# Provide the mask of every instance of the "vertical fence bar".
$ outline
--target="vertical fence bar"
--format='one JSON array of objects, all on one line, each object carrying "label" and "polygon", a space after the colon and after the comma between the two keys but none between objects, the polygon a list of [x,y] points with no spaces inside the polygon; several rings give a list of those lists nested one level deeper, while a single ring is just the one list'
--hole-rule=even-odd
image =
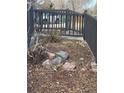
[{"label": "vertical fence bar", "polygon": [[43,10],[43,21],[42,19],[43,26],[43,30],[44,28],[44,22],[45,14]]},{"label": "vertical fence bar", "polygon": [[56,15],[55,13],[53,18],[53,22],[54,30],[56,26],[55,23]]},{"label": "vertical fence bar", "polygon": [[62,10],[61,12],[61,30],[62,28]]},{"label": "vertical fence bar", "polygon": [[85,39],[84,27],[84,15],[82,15],[82,34]]},{"label": "vertical fence bar", "polygon": [[[36,23],[37,25],[37,11],[35,9],[33,14],[34,16],[34,27],[36,31],[38,31],[37,27]],[[31,15],[31,14],[30,13],[30,15]]]},{"label": "vertical fence bar", "polygon": [[[62,27],[64,31],[64,25],[63,27],[64,21],[64,13],[62,16]],[[63,14],[63,11],[62,12]]]},{"label": "vertical fence bar", "polygon": [[56,13],[56,30],[57,28],[57,17],[58,15]]},{"label": "vertical fence bar", "polygon": [[52,14],[52,32],[53,30],[53,12]]},{"label": "vertical fence bar", "polygon": [[55,15],[55,30],[56,28],[56,13]]},{"label": "vertical fence bar", "polygon": [[42,33],[43,25],[43,11],[41,11],[41,31]]},{"label": "vertical fence bar", "polygon": [[76,31],[77,29],[76,33],[77,31],[77,36],[78,34],[78,16],[76,16],[77,18],[76,22],[77,24]]},{"label": "vertical fence bar", "polygon": [[71,31],[73,28],[73,15],[72,13],[71,20]]},{"label": "vertical fence bar", "polygon": [[43,18],[44,22],[44,30],[46,27],[46,12],[44,12],[44,20]]},{"label": "vertical fence bar", "polygon": [[62,34],[62,10],[61,13],[61,22],[60,27],[61,31],[60,29],[61,32],[61,36]]},{"label": "vertical fence bar", "polygon": [[40,15],[39,10],[37,13],[37,24],[38,32],[40,32],[40,27],[39,29],[40,21],[39,22]]},{"label": "vertical fence bar", "polygon": [[38,29],[39,27],[39,32],[41,32],[41,11],[39,11],[39,26]]},{"label": "vertical fence bar", "polygon": [[80,16],[78,16],[78,35],[80,35]]},{"label": "vertical fence bar", "polygon": [[27,30],[29,30],[27,34],[28,34],[28,39],[27,44],[28,42],[28,48],[32,47],[30,45],[31,38],[33,34],[34,28],[33,15],[33,7],[31,7],[29,11],[29,15],[27,16],[29,19],[29,23],[30,21],[29,25],[29,29]]},{"label": "vertical fence bar", "polygon": [[61,33],[62,31],[62,10],[61,12]]},{"label": "vertical fence bar", "polygon": [[71,24],[71,15],[69,15],[69,34],[70,36]]},{"label": "vertical fence bar", "polygon": [[49,28],[50,24],[49,26],[50,22],[50,12],[48,12],[48,34],[49,32]]},{"label": "vertical fence bar", "polygon": [[75,15],[73,15],[73,34],[74,36],[75,24]]},{"label": "vertical fence bar", "polygon": [[79,32],[81,35],[81,16],[79,16]]},{"label": "vertical fence bar", "polygon": [[66,21],[65,32],[65,36],[66,34],[66,33],[68,29],[68,18],[67,13],[68,15],[68,10],[66,10]]}]

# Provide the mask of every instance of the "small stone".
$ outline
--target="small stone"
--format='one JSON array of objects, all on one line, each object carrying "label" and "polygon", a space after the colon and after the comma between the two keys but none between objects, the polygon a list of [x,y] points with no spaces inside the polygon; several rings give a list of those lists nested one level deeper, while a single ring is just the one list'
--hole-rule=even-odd
[{"label": "small stone", "polygon": [[95,62],[91,62],[92,71],[96,72],[97,70],[97,64]]},{"label": "small stone", "polygon": [[35,82],[31,81],[32,84]]},{"label": "small stone", "polygon": [[57,71],[57,66],[53,65],[52,64],[52,69],[55,71]]},{"label": "small stone", "polygon": [[29,71],[29,73],[33,71],[29,70],[28,73]]},{"label": "small stone", "polygon": [[84,58],[80,58],[79,60],[79,64],[80,66],[84,66]]},{"label": "small stone", "polygon": [[46,60],[42,63],[42,66],[48,69],[52,68],[51,67],[50,60],[48,59]]},{"label": "small stone", "polygon": [[69,74],[70,77],[72,77],[72,74]]},{"label": "small stone", "polygon": [[58,84],[59,84],[59,82],[55,82]]},{"label": "small stone", "polygon": [[81,71],[85,71],[84,67],[83,69],[82,67]]},{"label": "small stone", "polygon": [[85,59],[83,58],[78,59],[81,61],[82,61]]},{"label": "small stone", "polygon": [[97,72],[97,69],[92,68],[93,73],[94,72]]},{"label": "small stone", "polygon": [[69,71],[73,71],[76,66],[75,63],[72,63],[66,62],[63,66],[62,68],[65,70]]},{"label": "small stone", "polygon": [[38,71],[40,69],[36,68],[35,71]]}]

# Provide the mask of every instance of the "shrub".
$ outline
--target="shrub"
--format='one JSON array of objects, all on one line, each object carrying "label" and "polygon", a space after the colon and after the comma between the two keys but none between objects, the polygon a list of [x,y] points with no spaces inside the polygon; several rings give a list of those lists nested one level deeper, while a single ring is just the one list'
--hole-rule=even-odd
[{"label": "shrub", "polygon": [[50,42],[55,43],[62,41],[61,40],[60,32],[58,31],[54,31],[50,33],[49,37],[48,37]]},{"label": "shrub", "polygon": [[44,38],[43,38],[41,42],[42,42],[42,45],[44,45],[48,43],[48,42],[52,43],[56,43],[61,41],[62,39],[59,31],[53,31],[48,35],[50,36],[48,36]]}]

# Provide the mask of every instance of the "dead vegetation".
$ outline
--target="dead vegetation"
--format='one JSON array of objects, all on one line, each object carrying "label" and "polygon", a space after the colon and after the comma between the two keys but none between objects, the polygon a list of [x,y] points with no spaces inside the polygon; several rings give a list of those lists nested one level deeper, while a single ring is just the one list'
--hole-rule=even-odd
[{"label": "dead vegetation", "polygon": [[[28,54],[27,75],[27,79],[28,93],[96,93],[96,86],[97,88],[96,80],[97,82],[96,72],[92,71],[91,62],[94,62],[93,57],[91,52],[88,48],[87,44],[84,42],[77,40],[73,40],[61,39],[60,38],[58,42],[55,41],[59,38],[55,39],[57,38],[53,35],[53,38],[49,37],[49,40],[48,38],[44,38],[40,39],[38,44],[30,49],[28,50]],[[66,51],[69,53],[69,59],[65,61],[72,63],[74,63],[76,64],[76,68],[72,71],[63,70],[61,66],[57,71],[56,71],[49,69],[47,69],[42,66],[42,62],[47,59],[47,54],[46,56],[44,51],[47,49],[53,53],[57,52],[61,50]],[[50,41],[53,40],[52,42]],[[44,40],[44,44],[43,42]]]}]

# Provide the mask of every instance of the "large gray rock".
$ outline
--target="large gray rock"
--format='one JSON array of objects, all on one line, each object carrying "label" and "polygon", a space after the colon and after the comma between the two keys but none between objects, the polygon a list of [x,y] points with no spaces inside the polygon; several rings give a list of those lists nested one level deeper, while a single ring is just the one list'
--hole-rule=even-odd
[{"label": "large gray rock", "polygon": [[51,60],[51,66],[53,70],[57,71],[58,67],[60,67],[62,62],[63,61],[61,57],[55,57],[55,58]]},{"label": "large gray rock", "polygon": [[[56,53],[55,54],[55,55],[53,59],[48,59],[41,64],[46,68],[51,68],[51,67],[55,70],[59,69],[57,68],[61,66],[61,63],[64,63],[69,56],[70,55],[66,52],[64,51],[60,51]],[[49,52],[49,54],[50,54],[50,53]],[[52,54],[53,54],[53,53],[52,52]]]},{"label": "large gray rock", "polygon": [[51,60],[51,64],[54,65],[58,65],[62,62],[62,58],[58,56],[59,57],[55,57],[55,58]]},{"label": "large gray rock", "polygon": [[64,51],[60,51],[55,54],[59,56],[64,60],[65,60],[69,57],[69,53]]},{"label": "large gray rock", "polygon": [[58,67],[60,67],[62,62],[66,62],[65,61],[69,56],[70,55],[66,52],[64,51],[60,51],[56,53],[54,59],[51,60],[52,68],[55,70],[57,70]]}]

